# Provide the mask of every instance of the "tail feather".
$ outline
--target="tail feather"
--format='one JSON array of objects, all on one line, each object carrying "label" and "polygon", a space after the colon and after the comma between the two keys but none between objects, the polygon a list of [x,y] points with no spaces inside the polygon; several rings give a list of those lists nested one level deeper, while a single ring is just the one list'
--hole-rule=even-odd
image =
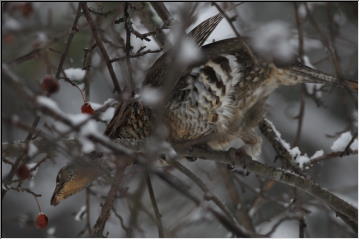
[{"label": "tail feather", "polygon": [[329,83],[333,84],[338,82],[338,79],[335,77],[312,68],[305,66],[306,65],[303,65],[299,66],[295,66],[291,67],[288,69],[290,74],[294,77],[296,77],[298,82],[302,82],[307,83]]}]

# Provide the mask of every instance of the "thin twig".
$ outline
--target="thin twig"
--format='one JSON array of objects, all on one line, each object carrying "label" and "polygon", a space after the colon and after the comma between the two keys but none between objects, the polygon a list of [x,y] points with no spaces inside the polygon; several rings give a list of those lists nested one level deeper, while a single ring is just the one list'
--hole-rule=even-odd
[{"label": "thin twig", "polygon": [[309,161],[305,163],[304,162],[303,169],[306,171],[310,170],[312,168],[325,160],[333,159],[334,158],[339,157],[343,157],[345,156],[358,154],[358,150],[348,150],[344,155],[344,151],[341,151],[333,152],[323,155],[319,157],[313,158]]},{"label": "thin twig", "polygon": [[[304,97],[305,93],[305,88],[304,84],[301,84],[300,103],[299,113],[297,117],[298,121],[297,129],[295,137],[293,142],[293,146],[297,146],[299,144],[301,135],[304,117],[305,109],[305,101]],[[298,45],[299,45],[298,49],[298,53],[300,61],[303,65],[304,59],[303,61],[304,51],[304,46],[303,31],[302,22],[299,15],[298,10],[298,6],[296,2],[294,2],[294,6],[296,25],[297,25],[298,37]]]},{"label": "thin twig", "polygon": [[277,223],[275,223],[269,232],[265,234],[266,236],[271,237],[271,236],[283,222],[291,220],[298,220],[298,217],[283,217],[285,218],[281,218]]},{"label": "thin twig", "polygon": [[89,42],[89,48],[84,48],[83,68],[86,71],[84,79],[84,90],[85,100],[86,102],[89,101],[90,97],[90,76],[89,78],[91,62],[93,51],[92,51],[96,46],[97,45],[93,43],[94,41],[93,37],[92,36]]},{"label": "thin twig", "polygon": [[159,16],[162,20],[165,25],[170,25],[171,21],[171,19],[170,14],[163,2],[151,2],[152,7],[153,7]]},{"label": "thin twig", "polygon": [[80,3],[79,3],[74,21],[70,32],[66,43],[65,48],[61,56],[56,73],[56,79],[59,79],[61,73],[63,69],[63,65],[65,61],[67,55],[73,38],[75,33],[78,32],[78,28],[77,24],[79,19],[81,15],[81,8]]},{"label": "thin twig", "polygon": [[299,238],[305,238],[305,230],[307,225],[306,224],[304,216],[303,218],[302,216],[299,220]]},{"label": "thin twig", "polygon": [[92,18],[88,8],[86,2],[83,2],[79,3],[89,24],[92,31],[93,36],[95,39],[96,43],[99,48],[103,58],[107,66],[110,75],[114,86],[114,90],[119,93],[121,93],[121,89],[117,78],[113,68],[108,54],[100,37],[96,26]]},{"label": "thin twig", "polygon": [[142,177],[137,189],[133,196],[133,201],[131,201],[132,205],[131,209],[131,213],[128,226],[129,230],[129,231],[126,232],[126,237],[131,238],[129,237],[134,237],[134,228],[137,227],[138,217],[141,204],[141,200],[144,192],[145,184],[145,177]]},{"label": "thin twig", "polygon": [[236,218],[232,213],[232,212],[228,210],[226,206],[221,201],[217,196],[212,193],[211,192],[204,182],[198,177],[190,170],[181,164],[177,161],[170,162],[170,164],[172,164],[181,172],[189,178],[202,190],[204,194],[204,198],[213,202],[224,212],[227,217],[233,224],[237,224]]},{"label": "thin twig", "polygon": [[[311,180],[290,172],[277,168],[267,166],[262,163],[253,160],[249,157],[244,157],[241,159],[236,158],[236,156],[231,148],[228,152],[220,152],[193,148],[190,155],[205,160],[211,160],[228,164],[234,164],[234,161],[242,161],[236,165],[242,168],[245,164],[247,170],[261,176],[266,177],[299,189],[300,190],[305,192],[322,201],[334,210],[346,216],[352,221],[357,222],[357,209],[353,206],[315,183]],[[182,153],[184,154],[190,154],[190,153]]]},{"label": "thin twig", "polygon": [[255,229],[251,218],[248,212],[247,204],[245,203],[244,199],[240,198],[238,192],[234,183],[234,176],[231,172],[229,175],[229,172],[227,168],[219,164],[218,167],[222,174],[221,174],[224,180],[224,186],[227,186],[227,191],[233,205],[234,210],[234,214],[237,218],[237,212],[239,212],[238,222],[242,223],[243,226],[250,232],[255,232]]},{"label": "thin twig", "polygon": [[343,83],[345,83],[343,85],[351,98],[355,106],[357,106],[357,98],[354,96],[352,90],[351,92],[352,85],[351,81],[346,81],[346,80],[341,77],[343,77],[343,73],[341,70],[341,68],[338,56],[336,55],[334,51],[334,47],[333,43],[329,40],[324,32],[323,32],[318,23],[315,19],[309,8],[307,3],[305,3],[304,2],[307,15],[311,23],[320,35],[320,40],[327,49],[330,55],[330,58],[334,66],[337,79]]},{"label": "thin twig", "polygon": [[92,235],[92,231],[90,217],[90,194],[89,187],[87,187],[85,192],[86,198],[85,202],[86,204],[86,227],[90,236]]},{"label": "thin twig", "polygon": [[131,63],[129,57],[131,54],[132,49],[131,42],[131,28],[132,30],[131,23],[132,25],[128,10],[129,8],[130,3],[126,2],[125,3],[124,9],[125,27],[126,34],[125,43],[126,63],[128,76],[127,87],[126,91],[127,90],[130,94],[133,90],[134,84],[133,85],[133,80]]},{"label": "thin twig", "polygon": [[7,187],[6,186],[7,190],[11,190],[19,192],[26,192],[34,196],[35,198],[43,196],[41,195],[43,194],[38,194],[34,192],[27,188],[17,187]]},{"label": "thin twig", "polygon": [[112,62],[125,60],[127,57],[130,58],[135,58],[149,54],[154,53],[158,53],[162,51],[162,49],[158,49],[154,50],[149,49],[149,50],[142,51],[138,53],[132,54],[128,55],[130,56],[125,56],[116,58],[109,60]]},{"label": "thin twig", "polygon": [[[232,221],[227,217],[226,217],[217,211],[210,207],[207,207],[207,209],[223,226],[234,234],[238,237],[249,237],[253,235],[255,237],[259,237],[259,236],[255,234],[250,235],[252,234],[247,233],[240,228]],[[200,205],[201,201],[195,196],[186,189],[177,183],[173,181],[169,178],[162,172],[155,171],[154,173],[161,179],[170,186],[186,197],[197,205]]]},{"label": "thin twig", "polygon": [[156,221],[158,228],[158,233],[161,238],[165,237],[163,229],[163,227],[161,219],[162,216],[161,215],[158,208],[157,203],[154,192],[150,176],[147,173],[146,177],[146,180],[149,193],[150,199],[152,204],[156,219]]},{"label": "thin twig", "polygon": [[[23,153],[18,157],[12,166],[10,171],[6,177],[2,180],[5,186],[12,181],[13,177],[14,177],[17,170],[22,164],[25,164],[28,158],[27,155],[27,149],[25,149]],[[31,140],[35,132],[37,126],[40,120],[40,116],[36,116],[35,119],[32,124],[31,129],[35,131],[33,131],[29,132],[25,140],[26,144]],[[2,188],[1,194],[1,198],[4,199],[5,196],[7,191],[6,189]]]},{"label": "thin twig", "polygon": [[126,227],[123,219],[121,215],[117,212],[115,208],[113,206],[112,210],[116,217],[119,219],[120,223],[121,226],[126,233],[127,235],[130,230],[128,227]]},{"label": "thin twig", "polygon": [[233,23],[233,21],[225,12],[216,2],[211,3],[213,4],[226,20],[229,24],[235,34],[241,41],[247,52],[251,58],[253,60],[254,64],[258,64],[259,62],[258,60],[249,46],[242,37],[239,33],[235,27]]}]

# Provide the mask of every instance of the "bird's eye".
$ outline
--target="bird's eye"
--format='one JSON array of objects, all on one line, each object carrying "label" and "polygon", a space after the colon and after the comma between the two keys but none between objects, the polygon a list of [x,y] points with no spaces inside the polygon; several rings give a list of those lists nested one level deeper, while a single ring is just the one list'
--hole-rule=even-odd
[{"label": "bird's eye", "polygon": [[58,183],[60,178],[60,174],[58,174],[56,178],[56,182]]}]

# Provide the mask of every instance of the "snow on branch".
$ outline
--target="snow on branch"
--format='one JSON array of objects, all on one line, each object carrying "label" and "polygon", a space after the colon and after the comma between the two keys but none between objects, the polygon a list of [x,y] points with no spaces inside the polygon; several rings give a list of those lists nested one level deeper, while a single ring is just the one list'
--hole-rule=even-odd
[{"label": "snow on branch", "polygon": [[331,150],[336,151],[344,151],[348,146],[350,144],[349,148],[354,151],[357,150],[358,150],[358,142],[357,137],[351,135],[350,131],[348,131],[343,133],[332,143]]}]

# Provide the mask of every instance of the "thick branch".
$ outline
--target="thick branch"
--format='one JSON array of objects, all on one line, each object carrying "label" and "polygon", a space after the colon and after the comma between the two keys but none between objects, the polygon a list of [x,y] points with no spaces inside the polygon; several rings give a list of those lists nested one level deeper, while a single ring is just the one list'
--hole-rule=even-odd
[{"label": "thick branch", "polygon": [[151,2],[152,7],[154,8],[157,13],[164,23],[165,25],[169,25],[171,21],[171,19],[170,14],[165,5],[163,2]]},{"label": "thick branch", "polygon": [[234,164],[240,167],[246,166],[247,170],[263,177],[273,179],[277,181],[296,188],[307,193],[316,198],[322,201],[335,211],[345,215],[353,221],[357,223],[357,209],[348,203],[320,186],[312,181],[296,174],[277,168],[267,166],[262,163],[251,160],[248,156],[240,159],[235,155],[233,150],[226,152],[215,151],[199,149],[193,149],[187,153],[183,154],[187,156],[190,155],[202,159],[206,159],[218,161],[227,164]]},{"label": "thick branch", "polygon": [[106,223],[110,215],[110,213],[113,207],[114,201],[115,203],[116,195],[117,191],[119,190],[121,186],[121,182],[124,175],[124,172],[126,168],[129,164],[130,162],[125,159],[123,160],[125,161],[120,162],[117,168],[113,184],[112,184],[109,192],[104,204],[101,210],[101,213],[96,222],[96,223],[93,228],[93,234],[92,232],[93,237],[102,237],[102,234]]}]

